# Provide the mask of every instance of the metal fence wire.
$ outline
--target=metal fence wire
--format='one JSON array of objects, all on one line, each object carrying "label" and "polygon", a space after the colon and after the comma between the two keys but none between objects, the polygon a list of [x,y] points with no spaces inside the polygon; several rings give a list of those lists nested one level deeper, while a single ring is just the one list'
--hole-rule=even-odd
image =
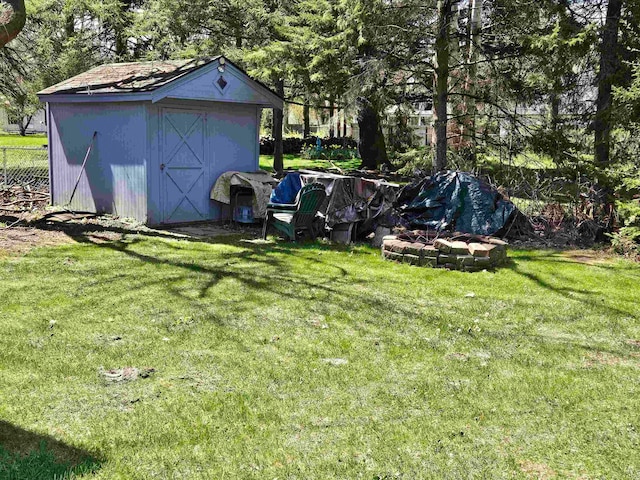
[{"label": "metal fence wire", "polygon": [[19,186],[28,187],[33,190],[44,191],[49,191],[49,173],[48,152],[47,147],[6,147],[0,146],[0,188],[8,188],[14,186]]}]

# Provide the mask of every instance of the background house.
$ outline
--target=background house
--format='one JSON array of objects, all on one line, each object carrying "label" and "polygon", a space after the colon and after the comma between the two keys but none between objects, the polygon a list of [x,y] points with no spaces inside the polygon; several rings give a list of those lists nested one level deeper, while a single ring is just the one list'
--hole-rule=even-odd
[{"label": "background house", "polygon": [[[46,133],[47,131],[45,110],[41,109],[35,113],[27,129],[27,133]],[[19,132],[19,128],[15,121],[9,117],[8,113],[4,108],[0,107],[0,132],[16,133]]]}]

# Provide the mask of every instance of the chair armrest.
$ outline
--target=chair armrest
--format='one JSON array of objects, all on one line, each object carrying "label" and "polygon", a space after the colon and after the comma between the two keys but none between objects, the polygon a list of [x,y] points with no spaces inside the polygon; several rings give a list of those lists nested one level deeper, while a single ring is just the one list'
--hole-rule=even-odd
[{"label": "chair armrest", "polygon": [[271,211],[282,212],[289,212],[297,210],[298,206],[297,204],[275,204],[269,203],[267,206],[267,210]]}]

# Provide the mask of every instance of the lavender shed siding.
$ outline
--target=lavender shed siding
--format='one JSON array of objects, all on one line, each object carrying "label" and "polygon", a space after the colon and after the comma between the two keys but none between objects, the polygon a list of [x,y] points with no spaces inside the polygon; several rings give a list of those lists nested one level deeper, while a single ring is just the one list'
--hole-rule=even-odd
[{"label": "lavender shed siding", "polygon": [[144,105],[135,103],[91,104],[63,104],[53,103],[49,105],[50,115],[50,128],[52,199],[54,204],[67,205],[95,130],[98,133],[70,208],[75,210],[114,214],[144,221],[147,216],[146,192],[147,188],[146,173],[147,151],[146,144],[139,139],[146,137],[146,121]]},{"label": "lavender shed siding", "polygon": [[[41,99],[47,102],[50,120],[49,127],[52,203],[67,206],[94,131],[99,132],[70,208],[76,210],[110,213],[152,224],[205,220],[220,220],[229,214],[228,208],[209,199],[210,190],[221,173],[229,170],[254,171],[259,168],[259,123],[262,108],[282,108],[282,99],[229,62],[223,66],[220,58],[207,62],[195,62],[185,74],[175,75],[175,80],[163,81],[163,75],[175,65],[163,63],[159,73],[151,64],[131,64],[100,67],[112,76],[112,84],[99,83],[98,73],[89,72],[41,92]],[[137,71],[150,73],[149,81]],[[121,71],[133,76],[120,79]],[[96,81],[94,85],[83,86],[85,81]],[[175,68],[182,68],[184,62],[176,62]],[[161,81],[156,89],[150,81]]]},{"label": "lavender shed siding", "polygon": [[236,104],[217,102],[204,102],[167,100],[159,103],[147,105],[147,138],[151,161],[148,166],[148,223],[152,224],[169,223],[167,208],[167,190],[164,184],[162,165],[166,163],[169,152],[165,151],[164,138],[166,126],[165,115],[181,111],[204,115],[206,131],[204,150],[207,159],[206,172],[206,187],[202,194],[208,203],[208,214],[205,220],[221,220],[228,217],[229,213],[227,207],[209,199],[210,191],[218,177],[223,173],[230,170],[245,171],[256,171],[259,167],[259,123],[261,108],[255,105]]}]

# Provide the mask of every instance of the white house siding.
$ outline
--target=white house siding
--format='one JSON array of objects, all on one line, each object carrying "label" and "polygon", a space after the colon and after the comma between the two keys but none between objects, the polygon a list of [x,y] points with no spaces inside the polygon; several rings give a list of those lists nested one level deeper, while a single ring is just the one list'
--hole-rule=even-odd
[{"label": "white house siding", "polygon": [[[27,133],[47,133],[46,119],[45,121],[46,115],[44,110],[38,110],[34,115],[27,129]],[[9,124],[8,115],[5,109],[0,108],[0,131],[3,131],[11,133],[19,132],[19,128],[17,124]]]}]

